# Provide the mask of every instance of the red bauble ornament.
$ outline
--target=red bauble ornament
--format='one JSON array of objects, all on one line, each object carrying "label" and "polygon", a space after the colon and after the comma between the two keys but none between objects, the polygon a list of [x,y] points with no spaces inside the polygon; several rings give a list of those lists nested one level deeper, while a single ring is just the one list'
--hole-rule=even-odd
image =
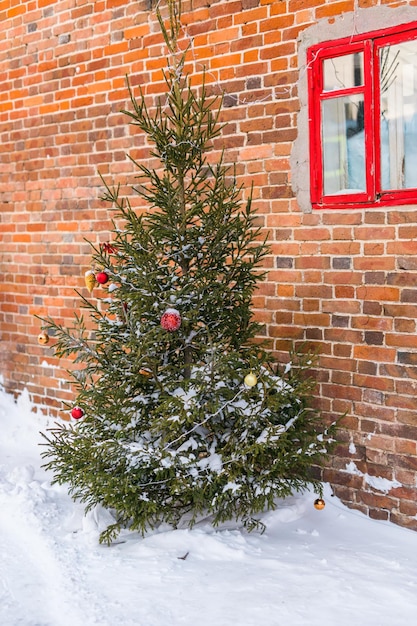
[{"label": "red bauble ornament", "polygon": [[105,243],[101,243],[100,246],[101,250],[109,254],[114,254],[116,251],[116,249],[111,243],[107,242],[103,242]]},{"label": "red bauble ornament", "polygon": [[105,284],[109,281],[109,277],[107,273],[103,271],[97,273],[95,277],[97,282],[101,284]]},{"label": "red bauble ornament", "polygon": [[82,408],[77,406],[71,410],[71,415],[73,418],[78,420],[84,416],[84,412]]},{"label": "red bauble ornament", "polygon": [[175,332],[180,328],[181,324],[181,316],[179,312],[175,309],[170,308],[165,311],[162,316],[160,321],[162,328],[170,332]]}]

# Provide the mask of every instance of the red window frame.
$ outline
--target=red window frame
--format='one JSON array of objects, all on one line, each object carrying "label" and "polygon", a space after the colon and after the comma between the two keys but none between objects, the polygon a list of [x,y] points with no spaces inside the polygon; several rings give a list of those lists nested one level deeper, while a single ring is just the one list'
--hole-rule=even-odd
[{"label": "red window frame", "polygon": [[[316,209],[367,208],[417,203],[417,188],[394,190],[383,190],[381,185],[380,140],[380,126],[379,51],[381,47],[417,39],[417,21],[390,28],[332,41],[324,42],[310,47],[307,52],[309,126],[310,178],[310,191],[312,207]],[[363,85],[337,90],[337,97],[363,94],[364,104],[365,153],[366,173],[366,191],[362,193],[350,193],[325,196],[323,182],[322,105],[324,100],[336,97],[333,91],[324,91],[324,60],[362,51],[364,75]]]}]

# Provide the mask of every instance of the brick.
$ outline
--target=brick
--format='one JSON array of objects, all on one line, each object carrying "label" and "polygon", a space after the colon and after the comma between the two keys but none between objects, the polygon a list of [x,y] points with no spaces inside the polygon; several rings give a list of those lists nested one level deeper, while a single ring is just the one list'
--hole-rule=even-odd
[{"label": "brick", "polygon": [[332,17],[350,11],[354,8],[352,0],[343,0],[341,1],[332,3],[330,6],[328,5],[323,6],[316,9],[315,14],[317,19],[320,19]]},{"label": "brick", "polygon": [[390,521],[401,526],[408,528],[408,529],[417,531],[417,519],[412,519],[414,518],[401,513],[397,513],[391,512],[390,517]]},{"label": "brick", "polygon": [[303,310],[306,311],[312,312],[313,311],[319,311],[320,307],[320,301],[317,299],[305,299],[303,303]]},{"label": "brick", "polygon": [[[329,269],[330,262],[328,258],[319,256],[304,256],[295,260],[295,264],[297,269],[307,269],[312,268],[325,269]],[[328,273],[326,273],[326,278],[328,277]]]},{"label": "brick", "polygon": [[348,330],[342,327],[340,328],[334,327],[336,328],[326,329],[325,332],[325,336],[326,340],[333,342],[343,342],[348,343],[355,344],[362,341],[362,332],[354,330]]},{"label": "brick", "polygon": [[363,478],[359,476],[345,472],[338,472],[338,471],[326,468],[323,472],[323,480],[331,483],[336,486],[343,486],[352,489],[360,489],[363,484]]},{"label": "brick", "polygon": [[410,270],[414,271],[417,270],[417,260],[414,258],[403,257],[399,257],[397,260],[397,265],[398,269],[403,270]]},{"label": "brick", "polygon": [[370,506],[368,513],[370,518],[372,519],[385,521],[389,519],[389,513],[387,510],[376,508],[378,509],[372,508]]},{"label": "brick", "polygon": [[413,241],[405,242],[407,241],[396,241],[392,242],[388,242],[386,248],[387,254],[392,255],[401,255],[399,256],[408,255],[415,255],[416,251],[416,243]]},{"label": "brick", "polygon": [[404,319],[395,319],[394,322],[394,328],[397,332],[406,333],[413,333],[414,335],[416,328],[416,323],[414,320]]},{"label": "brick", "polygon": [[295,291],[296,296],[302,298],[308,297],[309,298],[313,297],[317,297],[321,299],[327,299],[331,297],[332,293],[332,288],[324,285],[297,285]]},{"label": "brick", "polygon": [[[399,505],[399,509],[400,513],[407,515],[407,516],[416,518],[417,512],[417,507],[416,502],[412,501],[402,500]],[[402,499],[405,495],[405,490],[401,490],[397,495]],[[414,491],[414,498],[417,495]]]},{"label": "brick", "polygon": [[365,243],[364,246],[364,252],[367,257],[374,256],[379,256],[384,254],[385,250],[385,244],[372,242],[373,243]]},{"label": "brick", "polygon": [[378,271],[382,270],[386,271],[390,271],[395,269],[395,257],[385,256],[382,259],[379,257],[366,256],[360,257],[359,256],[354,258],[354,269],[362,271]]},{"label": "brick", "polygon": [[[353,255],[359,254],[361,251],[361,247],[360,243],[355,243],[351,241],[332,241],[328,242],[321,242],[321,253],[327,255],[336,256],[335,261],[339,256],[345,254],[349,259]],[[347,269],[340,267],[333,267],[336,269]]]},{"label": "brick", "polygon": [[333,229],[333,238],[332,236],[333,241],[344,240],[352,241],[353,237],[353,233],[351,228],[334,226]]},{"label": "brick", "polygon": [[364,491],[361,494],[361,501],[365,504],[373,508],[384,509],[390,511],[393,509],[397,509],[399,503],[398,499],[390,497],[386,495],[381,495],[377,493],[372,493]]},{"label": "brick", "polygon": [[383,308],[382,310],[382,305],[378,302],[374,302],[364,301],[362,306],[363,308],[363,313],[367,315],[377,316],[381,315]]},{"label": "brick", "polygon": [[384,375],[396,378],[403,377],[407,377],[407,369],[403,366],[392,364],[381,364],[380,369],[381,375],[385,376]]},{"label": "brick", "polygon": [[[365,272],[364,276],[364,280],[365,284],[385,284],[386,280],[386,276],[384,272]],[[392,284],[394,283],[389,283]]]},{"label": "brick", "polygon": [[[353,383],[359,387],[366,387],[374,391],[379,390],[385,392],[394,391],[394,382],[390,379],[385,378],[366,375],[362,373],[353,376]],[[366,401],[369,397],[364,393],[364,400]],[[379,403],[381,403],[385,400],[379,396],[377,397],[381,399]]]},{"label": "brick", "polygon": [[385,224],[386,222],[386,212],[379,211],[373,210],[374,211],[367,212],[363,221],[367,224]]},{"label": "brick", "polygon": [[387,333],[385,337],[386,345],[390,345],[400,347],[406,347],[412,349],[417,349],[417,337],[413,334],[395,334]]},{"label": "brick", "polygon": [[352,348],[353,347],[348,344],[339,344],[335,343],[337,344],[333,344],[333,355],[336,357],[342,357],[347,358],[345,359],[351,358],[352,352]]},{"label": "brick", "polygon": [[294,313],[294,323],[301,325],[305,327],[312,327],[328,326],[330,318],[327,314],[319,313],[305,312],[300,313]]},{"label": "brick", "polygon": [[388,362],[392,361],[395,357],[395,350],[388,348],[382,347],[355,346],[354,350],[354,354],[355,358],[362,359]]},{"label": "brick", "polygon": [[302,241],[305,240],[311,241],[312,240],[326,240],[330,239],[330,230],[323,228],[311,228],[307,229],[299,229],[297,232],[297,238]]},{"label": "brick", "polygon": [[411,410],[417,409],[417,397],[398,396],[397,394],[394,396],[388,396],[385,400],[386,406],[392,406],[397,408],[401,408]]},{"label": "brick", "polygon": [[306,340],[309,341],[317,341],[321,342],[323,338],[323,331],[317,328],[307,328],[305,332]]},{"label": "brick", "polygon": [[321,386],[323,392],[326,397],[351,400],[360,400],[362,396],[362,391],[361,389],[339,384],[338,385],[332,384],[326,384]]},{"label": "brick", "polygon": [[277,257],[275,260],[275,266],[278,268],[283,268],[288,269],[292,268],[294,263],[294,259],[291,257]]},{"label": "brick", "polygon": [[336,315],[332,315],[331,320],[331,325],[334,327],[340,327],[345,328],[349,327],[350,323],[350,317],[348,316]]},{"label": "brick", "polygon": [[401,293],[401,302],[408,303],[417,303],[417,289],[403,289]]},{"label": "brick", "polygon": [[397,468],[396,467],[395,474],[395,478],[402,484],[406,486],[410,486],[414,487],[415,485],[415,473],[411,471],[403,469]]},{"label": "brick", "polygon": [[397,317],[412,318],[417,317],[417,306],[407,305],[409,304],[389,304],[387,303],[383,305],[383,311],[384,315],[388,316]]},{"label": "brick", "polygon": [[[342,285],[336,285],[334,289],[334,294],[336,298],[341,299],[349,299],[354,297],[354,289],[352,286]],[[355,306],[354,302],[344,302],[344,305],[349,312],[358,312],[360,307]]]},{"label": "brick", "polygon": [[336,258],[332,258],[332,265],[333,269],[342,270],[350,270],[352,266],[352,258],[350,257],[340,257]]},{"label": "brick", "polygon": [[407,272],[400,273],[387,273],[386,280],[387,284],[392,285],[404,286],[409,287],[413,287],[417,286],[417,276],[415,273]]},{"label": "brick", "polygon": [[[355,301],[347,301],[343,299],[350,296],[344,292],[346,291],[343,289],[341,294],[336,287],[335,292],[335,299],[330,301],[325,300],[322,304],[322,310],[326,312],[338,314],[339,313],[350,315],[351,314],[357,314],[359,311],[359,303]],[[338,318],[336,315],[336,321]],[[336,323],[339,325],[339,322]]]},{"label": "brick", "polygon": [[386,466],[387,462],[387,453],[380,450],[371,449],[370,447],[365,447],[365,460],[370,463]]},{"label": "brick", "polygon": [[415,366],[417,366],[417,352],[399,351],[398,354],[398,362],[400,363],[409,364]]},{"label": "brick", "polygon": [[[371,318],[371,319],[367,316],[356,316],[352,323],[352,327],[363,329],[368,332],[381,331],[388,331],[392,330],[392,320],[378,317]],[[374,335],[368,335],[371,337]]]},{"label": "brick", "polygon": [[[397,422],[415,426],[417,425],[417,416],[414,410],[402,409],[397,410]],[[401,394],[401,386],[405,381],[396,381],[395,386],[397,392]],[[410,393],[410,396],[414,392],[415,394],[415,388],[411,387],[410,389],[406,389],[404,393]],[[413,384],[410,382],[404,383],[411,386]]]},{"label": "brick", "polygon": [[399,301],[400,294],[399,289],[391,287],[381,287],[368,286],[364,287],[358,287],[356,291],[357,297],[360,299],[368,299],[384,301]]},{"label": "brick", "polygon": [[406,440],[400,439],[395,440],[395,451],[400,454],[404,454],[416,456],[417,454],[417,445],[415,441]]},{"label": "brick", "polygon": [[354,500],[354,491],[351,489],[345,486],[339,485],[335,485],[333,488],[333,495],[341,499],[345,502],[353,502]]},{"label": "brick", "polygon": [[383,345],[384,343],[384,335],[382,332],[370,331],[365,331],[364,336],[364,340],[366,344],[371,345]]}]

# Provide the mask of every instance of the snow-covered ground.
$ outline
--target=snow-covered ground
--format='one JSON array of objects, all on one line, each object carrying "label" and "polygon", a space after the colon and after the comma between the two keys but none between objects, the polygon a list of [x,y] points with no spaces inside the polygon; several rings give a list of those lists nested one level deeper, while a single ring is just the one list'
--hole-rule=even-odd
[{"label": "snow-covered ground", "polygon": [[216,531],[203,523],[192,530],[162,528],[145,538],[125,532],[112,547],[98,545],[98,534],[106,525],[106,512],[98,509],[84,517],[82,505],[72,502],[64,487],[50,486],[50,478],[41,467],[39,430],[47,428],[47,420],[33,413],[26,393],[17,401],[0,391],[0,626],[368,626],[410,626],[417,621],[417,533],[369,519],[344,507],[326,487],[326,508],[321,512],[313,508],[314,493],[283,500],[278,509],[262,516],[268,528],[262,536],[231,526]]}]

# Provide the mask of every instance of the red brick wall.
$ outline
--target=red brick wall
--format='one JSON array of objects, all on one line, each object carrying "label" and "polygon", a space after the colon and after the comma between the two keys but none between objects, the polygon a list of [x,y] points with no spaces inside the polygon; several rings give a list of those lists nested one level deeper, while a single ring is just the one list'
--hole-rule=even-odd
[{"label": "red brick wall", "polygon": [[[290,155],[297,134],[298,84],[300,73],[297,41],[303,31],[322,19],[332,24],[340,14],[372,7],[417,7],[417,2],[333,0],[184,0],[183,25],[191,44],[190,67],[197,78],[204,65],[211,91],[225,94],[223,118],[228,123],[215,149],[225,146],[228,162],[237,162],[239,180],[247,186],[254,181],[255,205],[263,225],[269,231],[272,253],[268,260],[269,279],[258,291],[254,304],[277,356],[284,359],[291,343],[307,340],[319,348],[317,400],[327,418],[346,413],[342,442],[323,477],[332,482],[338,496],[373,517],[387,519],[417,529],[417,411],[417,324],[417,212],[416,207],[305,213],[300,209],[291,186]],[[70,365],[53,359],[48,348],[37,344],[40,323],[33,315],[49,315],[69,325],[79,304],[73,288],[84,289],[84,273],[89,263],[89,241],[107,241],[110,224],[108,207],[100,201],[101,184],[97,171],[124,184],[132,180],[132,168],[124,153],[130,151],[137,159],[147,155],[143,137],[130,128],[120,110],[127,106],[126,74],[152,98],[163,88],[161,69],[167,60],[150,0],[7,0],[0,3],[0,368],[7,390],[19,391],[26,386],[37,404],[57,411],[72,395],[62,369]]]}]

